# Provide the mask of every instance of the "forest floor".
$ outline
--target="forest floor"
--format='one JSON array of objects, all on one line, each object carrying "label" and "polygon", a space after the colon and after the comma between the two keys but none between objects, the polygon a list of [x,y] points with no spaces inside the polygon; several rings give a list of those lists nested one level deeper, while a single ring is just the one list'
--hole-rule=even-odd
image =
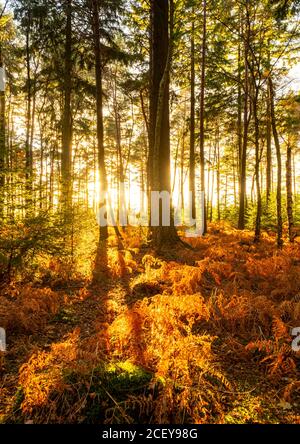
[{"label": "forest floor", "polygon": [[216,423],[300,423],[300,353],[292,350],[292,329],[300,326],[300,244],[286,245],[280,252],[275,248],[275,236],[265,234],[260,244],[252,244],[253,233],[214,226],[207,237],[190,240],[193,250],[181,248],[158,255],[144,247],[137,233],[124,233],[124,245],[120,246],[112,237],[107,244],[98,248],[92,278],[80,279],[78,275],[65,279],[60,269],[55,270],[60,278],[29,283],[13,283],[2,287],[0,298],[0,326],[7,330],[7,352],[0,355],[0,422],[5,423]]}]

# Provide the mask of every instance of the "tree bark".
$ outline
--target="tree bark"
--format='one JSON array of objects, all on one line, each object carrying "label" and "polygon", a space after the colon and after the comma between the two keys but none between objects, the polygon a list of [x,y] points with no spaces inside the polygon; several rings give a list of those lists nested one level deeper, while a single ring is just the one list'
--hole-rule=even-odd
[{"label": "tree bark", "polygon": [[238,228],[241,230],[245,229],[245,216],[246,194],[246,183],[247,161],[248,134],[249,122],[249,111],[248,107],[249,101],[249,73],[248,66],[249,44],[249,27],[247,27],[246,33],[244,41],[244,65],[245,69],[244,90],[244,103],[243,142],[241,158],[240,173],[240,185],[239,208],[239,215]]},{"label": "tree bark", "polygon": [[271,138],[272,132],[272,127],[271,110],[270,97],[269,90],[268,88],[267,107],[267,111],[266,134],[267,151],[266,155],[267,159],[266,172],[266,195],[267,205],[269,204],[271,195],[272,179],[272,136]]},{"label": "tree bark", "polygon": [[[272,188],[272,128],[271,105],[271,101],[269,85],[268,84],[267,93],[267,105],[266,136],[266,142],[267,146],[266,159],[267,162],[266,167],[266,195],[267,207],[270,201]],[[268,70],[270,71],[271,67],[270,58],[270,51],[268,51]],[[270,46],[270,41],[268,41],[268,42]]]},{"label": "tree bark", "polygon": [[[170,149],[170,124],[169,101],[169,92],[170,72],[172,60],[173,40],[173,27],[174,9],[173,0],[151,0],[151,25],[152,29],[151,36],[151,54],[152,58],[151,65],[150,111],[150,155],[149,159],[151,168],[151,191],[167,191],[171,196],[171,172]],[[173,210],[171,204],[170,226],[167,227],[162,225],[162,205],[160,205],[159,213],[159,227],[154,227],[151,223],[150,232],[150,240],[155,248],[159,248],[179,240],[174,224]]]},{"label": "tree bark", "polygon": [[219,124],[218,122],[217,131],[217,219],[219,223],[221,219],[221,204],[220,199],[221,179],[220,160],[220,145],[219,128]]},{"label": "tree bark", "polygon": [[193,12],[191,38],[191,78],[190,80],[191,84],[190,115],[190,148],[189,171],[189,190],[191,194],[191,214],[193,219],[197,218],[196,217],[196,213],[195,176],[195,32],[194,9]]},{"label": "tree bark", "polygon": [[[6,107],[5,98],[5,91],[0,91],[0,216],[3,220],[4,209],[5,179],[5,174],[6,152],[6,130],[5,111]],[[0,68],[4,68],[2,52],[2,47],[0,43]]]},{"label": "tree bark", "polygon": [[[238,48],[238,99],[237,110],[238,114],[237,125],[237,129],[238,151],[238,164],[239,178],[239,182],[241,179],[241,167],[242,163],[243,143],[242,118],[242,77],[241,72],[242,52],[241,43],[239,39]],[[240,26],[240,33],[241,31],[241,24]]]},{"label": "tree bark", "polygon": [[295,238],[294,227],[293,203],[293,191],[292,168],[292,145],[288,140],[287,146],[287,150],[286,173],[286,177],[287,199],[287,206],[288,224],[289,236],[289,240],[293,243]]},{"label": "tree bark", "polygon": [[[100,208],[104,208],[107,212],[107,177],[105,161],[104,133],[103,114],[103,97],[102,74],[102,60],[100,36],[100,31],[99,8],[97,0],[92,0],[93,28],[95,62],[96,92],[96,103],[97,125],[98,162],[98,165],[100,181]],[[108,226],[100,226],[100,241],[105,241],[108,237]]]},{"label": "tree bark", "polygon": [[30,142],[31,135],[32,117],[32,90],[31,67],[30,65],[31,61],[30,34],[31,32],[31,12],[29,9],[28,12],[26,34],[26,60],[27,82],[27,93],[26,126],[25,154],[25,168],[26,180],[25,189],[26,193],[25,198],[25,211],[27,216],[29,216],[32,210],[32,187],[33,159],[32,146]]},{"label": "tree bark", "polygon": [[254,86],[253,99],[253,112],[255,135],[255,175],[256,189],[257,197],[256,195],[257,203],[257,210],[255,226],[255,240],[257,243],[260,239],[261,233],[261,227],[262,205],[261,195],[260,172],[260,137],[259,130],[258,107],[258,96],[259,90]]},{"label": "tree bark", "polygon": [[207,232],[207,213],[206,208],[205,185],[205,133],[204,129],[205,97],[206,70],[206,37],[207,27],[207,4],[206,0],[203,0],[203,17],[202,46],[201,69],[201,77],[200,100],[200,161],[201,169],[200,173],[201,179],[201,191],[204,196],[204,207],[203,222],[204,234],[208,233]]},{"label": "tree bark", "polygon": [[72,91],[72,0],[66,0],[65,11],[66,16],[65,45],[65,56],[64,79],[64,104],[62,124],[62,164],[61,168],[62,176],[62,188],[61,190],[62,194],[61,199],[66,212],[70,207],[72,199],[72,111],[71,107]]},{"label": "tree bark", "polygon": [[275,98],[273,82],[270,76],[268,82],[270,94],[270,102],[271,116],[272,126],[274,141],[276,149],[277,163],[277,226],[277,244],[280,249],[283,245],[283,237],[282,239],[283,232],[282,209],[282,193],[281,189],[282,179],[282,167],[281,150],[279,141],[275,111]]}]

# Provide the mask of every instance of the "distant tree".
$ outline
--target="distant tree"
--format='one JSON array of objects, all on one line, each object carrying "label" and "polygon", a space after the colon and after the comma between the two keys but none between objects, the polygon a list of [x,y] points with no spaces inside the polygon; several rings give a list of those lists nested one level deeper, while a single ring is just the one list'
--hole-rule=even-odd
[{"label": "distant tree", "polygon": [[3,219],[4,209],[5,179],[6,175],[7,159],[7,148],[6,125],[6,97],[5,86],[6,80],[5,57],[5,47],[7,42],[12,38],[13,28],[12,16],[6,12],[5,7],[0,7],[0,72],[1,78],[0,101],[0,218]]}]

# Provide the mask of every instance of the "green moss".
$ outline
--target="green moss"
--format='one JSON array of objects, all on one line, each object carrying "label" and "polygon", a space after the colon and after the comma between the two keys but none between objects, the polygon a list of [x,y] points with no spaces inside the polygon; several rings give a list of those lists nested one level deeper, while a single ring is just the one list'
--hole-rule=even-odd
[{"label": "green moss", "polygon": [[119,362],[110,364],[106,367],[105,372],[105,378],[107,385],[107,387],[117,394],[123,391],[127,392],[130,391],[138,391],[145,387],[152,379],[152,374],[146,371],[142,368],[135,365],[128,361],[123,362]]},{"label": "green moss", "polygon": [[57,322],[72,325],[77,325],[75,324],[79,321],[78,320],[72,311],[64,308],[65,309],[62,309],[53,317],[52,322]]},{"label": "green moss", "polygon": [[0,414],[0,424],[21,424],[23,423],[23,419],[21,411],[21,406],[24,399],[24,391],[22,386],[19,386],[12,400],[11,404],[7,410],[7,412]]},{"label": "green moss", "polygon": [[225,417],[225,422],[228,424],[245,424],[262,423],[262,424],[269,423],[278,423],[278,419],[269,407],[270,406],[265,405],[259,397],[248,395],[243,399],[239,401],[234,401],[233,407],[230,411]]},{"label": "green moss", "polygon": [[15,413],[20,410],[22,402],[23,402],[24,398],[24,391],[22,386],[18,387],[17,391],[14,397],[14,401],[12,409],[13,413]]},{"label": "green moss", "polygon": [[[124,414],[129,416],[133,415],[133,411],[135,407],[128,402],[132,397],[137,397],[143,395],[147,395],[149,384],[153,377],[152,374],[141,367],[137,366],[129,361],[119,362],[100,365],[94,369],[92,374],[81,375],[71,370],[64,369],[63,378],[66,383],[77,387],[77,390],[81,397],[86,397],[86,405],[82,415],[83,422],[94,423],[101,423],[108,411],[115,410],[114,415],[117,422],[118,422],[117,416],[120,415],[120,422],[124,421]],[[87,387],[87,381],[91,381],[91,385]]]}]

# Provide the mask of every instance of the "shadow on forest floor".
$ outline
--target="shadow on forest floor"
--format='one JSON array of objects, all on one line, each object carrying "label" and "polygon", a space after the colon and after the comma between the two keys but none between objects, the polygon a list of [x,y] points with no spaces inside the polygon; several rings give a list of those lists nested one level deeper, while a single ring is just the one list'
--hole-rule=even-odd
[{"label": "shadow on forest floor", "polygon": [[[265,338],[271,341],[270,361],[278,364],[276,360],[290,339],[284,329],[291,326],[297,310],[296,290],[299,286],[299,263],[294,259],[300,255],[296,245],[277,254],[270,239],[264,239],[260,245],[253,245],[251,232],[211,232],[207,237],[190,241],[195,250],[179,249],[163,252],[158,256],[151,249],[136,248],[134,236],[124,235],[124,241],[117,240],[99,243],[95,256],[91,281],[76,293],[70,295],[58,312],[34,334],[10,337],[0,385],[2,417],[5,422],[14,422],[32,418],[36,422],[44,422],[50,405],[46,396],[44,407],[34,407],[39,414],[27,414],[25,406],[38,402],[26,395],[41,378],[52,397],[56,390],[63,390],[55,378],[61,377],[65,384],[70,371],[83,391],[77,407],[63,413],[69,422],[80,408],[83,400],[100,390],[109,406],[115,405],[123,419],[128,418],[122,409],[124,399],[130,404],[137,388],[130,386],[130,379],[136,372],[148,381],[150,374],[155,382],[155,397],[153,390],[142,386],[140,397],[133,402],[142,403],[152,402],[150,410],[158,419],[164,402],[174,403],[173,412],[164,412],[171,422],[180,420],[181,405],[186,405],[183,410],[200,402],[194,386],[209,405],[214,405],[225,422],[271,422],[296,421],[292,402],[287,404],[289,411],[277,406],[282,402],[285,384],[282,378],[268,378],[268,369],[261,362],[264,357],[263,346]],[[122,391],[113,392],[114,403],[99,387],[91,387],[94,373],[101,379],[108,373],[97,373],[102,362],[109,366],[114,378],[124,378]],[[25,387],[25,404],[19,404],[17,413],[15,408],[20,386]],[[256,340],[261,350],[253,354],[245,347],[251,342],[255,345]],[[288,377],[294,384],[298,375],[287,372]],[[213,409],[207,416],[213,422],[217,416]],[[273,331],[275,322],[287,322]],[[96,404],[91,397],[89,408],[94,409]],[[283,370],[289,361],[283,356]],[[185,397],[179,385],[187,387]],[[271,296],[272,289],[277,291],[276,298]],[[82,373],[81,365],[88,367]],[[68,390],[73,390],[73,380]]]}]

